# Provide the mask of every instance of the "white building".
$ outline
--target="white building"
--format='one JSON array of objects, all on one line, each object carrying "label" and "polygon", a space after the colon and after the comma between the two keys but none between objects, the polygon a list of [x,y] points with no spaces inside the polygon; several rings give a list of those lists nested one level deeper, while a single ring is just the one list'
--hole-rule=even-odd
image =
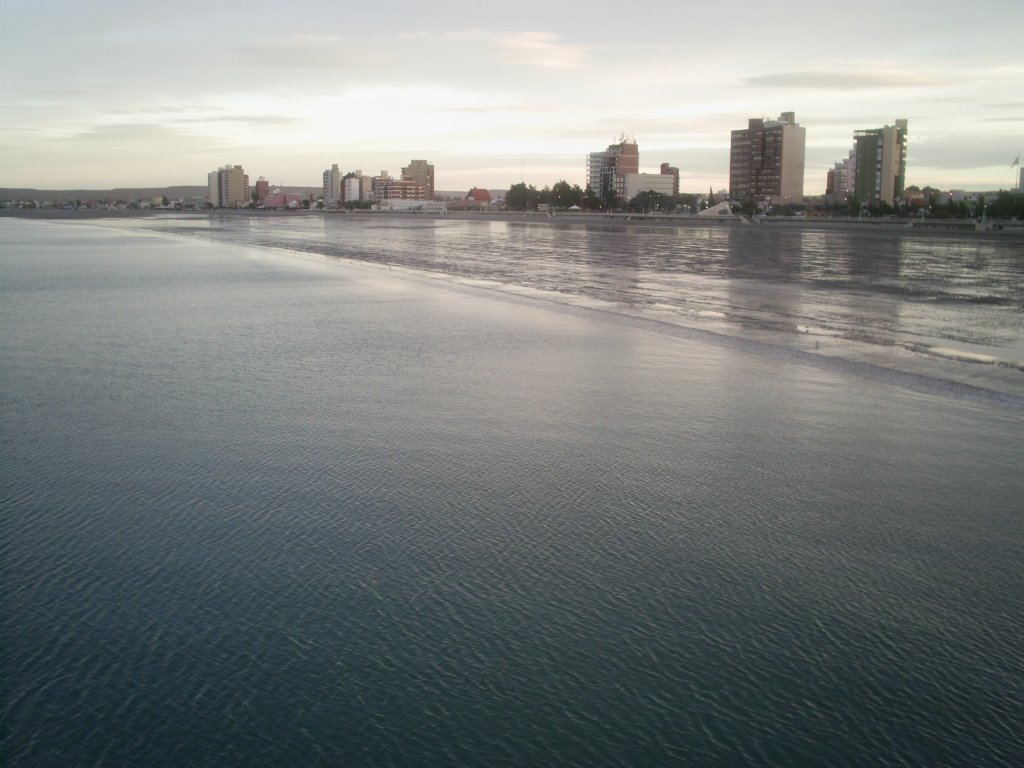
[{"label": "white building", "polygon": [[372,201],[372,177],[364,175],[361,170],[354,171],[343,180],[343,198],[345,202]]},{"label": "white building", "polygon": [[445,202],[419,199],[384,199],[377,204],[378,209],[399,212],[434,213],[443,214],[447,212],[447,207]]},{"label": "white building", "polygon": [[628,173],[624,175],[625,193],[625,200],[629,201],[642,192],[654,192],[672,197],[674,187],[674,176],[667,174],[655,173]]},{"label": "white building", "polygon": [[322,199],[326,207],[337,207],[342,202],[342,195],[341,174],[337,164],[333,164],[330,169],[323,171],[323,178]]},{"label": "white building", "polygon": [[831,183],[827,186],[826,193],[842,198],[852,195],[855,191],[856,173],[856,148],[850,150],[848,157],[835,163],[833,169],[829,172],[831,176]]}]

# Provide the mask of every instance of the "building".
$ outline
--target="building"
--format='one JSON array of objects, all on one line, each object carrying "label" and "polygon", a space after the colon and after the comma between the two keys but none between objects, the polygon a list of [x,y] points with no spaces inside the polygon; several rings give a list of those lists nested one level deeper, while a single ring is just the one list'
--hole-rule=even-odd
[{"label": "building", "polygon": [[345,203],[360,201],[364,199],[361,194],[360,186],[361,178],[361,173],[355,172],[346,175],[343,181],[342,189],[343,199]]},{"label": "building", "polygon": [[344,176],[342,186],[343,198],[344,202],[372,201],[372,177],[363,174],[362,170],[357,170],[348,173]]},{"label": "building", "polygon": [[380,210],[396,212],[417,213],[429,213],[442,214],[447,213],[448,205],[443,201],[434,201],[418,199],[389,199],[381,202],[378,206]]},{"label": "building", "polygon": [[679,193],[679,168],[671,166],[669,163],[661,163],[660,169],[660,173],[664,175],[668,175],[673,178],[672,197],[678,197]]},{"label": "building", "polygon": [[626,174],[635,174],[639,172],[639,153],[635,139],[628,140],[623,136],[618,144],[611,145],[603,152],[589,153],[587,161],[587,187],[599,196],[606,196],[611,191],[628,200],[625,182]]},{"label": "building", "polygon": [[402,169],[402,180],[416,182],[423,190],[423,199],[431,200],[434,196],[434,166],[423,160],[411,160],[409,165]]},{"label": "building", "polygon": [[624,197],[626,201],[630,201],[639,194],[643,192],[653,192],[673,197],[673,189],[679,182],[670,174],[660,173],[656,174],[648,173],[630,173],[625,175],[624,182]]},{"label": "building", "polygon": [[845,199],[853,194],[856,174],[856,152],[854,148],[849,153],[848,157],[841,161],[836,162],[833,168],[827,172],[825,195],[838,199]]},{"label": "building", "polygon": [[336,207],[340,205],[342,201],[341,173],[337,164],[333,164],[330,169],[323,171],[322,199],[326,207]]},{"label": "building", "polygon": [[372,179],[372,199],[374,203],[380,203],[387,200],[403,199],[410,200],[425,200],[425,195],[423,187],[415,181],[404,179],[395,179],[390,176],[387,171],[381,171],[381,175]]},{"label": "building", "polygon": [[453,210],[482,210],[489,209],[493,203],[492,197],[489,190],[483,188],[473,187],[466,195],[463,199],[452,201],[448,206]]},{"label": "building", "polygon": [[279,189],[275,189],[272,193],[268,193],[263,202],[264,207],[273,209],[284,208],[298,208],[303,206],[303,196],[299,193],[291,193],[285,192]]},{"label": "building", "polygon": [[806,129],[796,124],[794,112],[785,112],[776,120],[749,118],[747,129],[733,130],[731,136],[729,195],[731,199],[745,201],[802,202],[803,193]]},{"label": "building", "polygon": [[217,208],[241,207],[250,204],[250,194],[248,177],[240,165],[226,166],[208,173],[208,181],[207,202]]},{"label": "building", "polygon": [[882,128],[859,130],[854,132],[856,163],[854,196],[861,203],[884,203],[891,206],[903,195],[905,182],[908,123],[907,119],[898,119],[893,126],[886,125]]},{"label": "building", "polygon": [[255,183],[256,201],[257,203],[261,203],[265,201],[269,194],[269,182],[262,177]]}]

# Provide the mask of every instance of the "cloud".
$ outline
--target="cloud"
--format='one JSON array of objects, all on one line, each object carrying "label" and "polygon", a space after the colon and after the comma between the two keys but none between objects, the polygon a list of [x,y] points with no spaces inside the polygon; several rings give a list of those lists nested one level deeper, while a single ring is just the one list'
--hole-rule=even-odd
[{"label": "cloud", "polygon": [[499,45],[515,54],[510,63],[543,68],[560,69],[570,69],[581,67],[589,52],[588,46],[561,42],[558,34],[540,31],[530,31],[501,36],[497,41]]},{"label": "cloud", "polygon": [[332,35],[295,34],[281,39],[264,39],[237,48],[232,52],[236,62],[246,68],[252,69],[257,77],[266,73],[284,70],[322,71],[359,71],[390,63],[390,59],[384,52],[386,48],[379,46],[368,47],[359,42]]},{"label": "cloud", "polygon": [[855,89],[890,88],[912,86],[916,87],[942,84],[941,80],[911,73],[895,71],[875,72],[845,71],[795,71],[766,74],[742,79],[744,84],[756,87],[773,87],[847,90]]},{"label": "cloud", "polygon": [[917,166],[947,170],[971,170],[987,167],[1007,167],[1020,151],[1020,141],[1018,136],[988,136],[985,142],[965,142],[962,136],[956,135],[930,137],[919,141],[914,141],[912,136],[908,149],[908,167]]},{"label": "cloud", "polygon": [[400,37],[411,42],[439,42],[447,44],[458,44],[480,47],[492,60],[496,52],[498,61],[503,64],[544,69],[574,69],[583,65],[591,52],[591,47],[583,44],[566,42],[558,33],[538,30],[505,33],[483,28],[463,28],[436,34],[418,32],[401,34]]},{"label": "cloud", "polygon": [[224,124],[241,125],[262,126],[287,125],[305,122],[302,118],[294,117],[270,115],[234,115],[227,114],[202,117],[194,117],[176,118],[171,121],[178,124]]},{"label": "cloud", "polygon": [[151,142],[179,136],[177,132],[160,125],[149,123],[119,123],[90,127],[68,138],[73,142],[109,142],[121,145],[136,143],[150,144]]}]

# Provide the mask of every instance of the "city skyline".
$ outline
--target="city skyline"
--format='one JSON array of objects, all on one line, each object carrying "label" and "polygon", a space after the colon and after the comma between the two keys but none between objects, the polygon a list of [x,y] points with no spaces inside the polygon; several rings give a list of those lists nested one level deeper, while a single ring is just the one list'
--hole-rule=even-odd
[{"label": "city skyline", "polygon": [[170,7],[105,3],[97,7],[55,2],[5,8],[1,135],[7,150],[0,161],[0,185],[9,187],[98,188],[201,183],[209,169],[235,162],[277,184],[317,186],[324,167],[400,169],[412,157],[426,157],[436,168],[436,189],[503,188],[521,181],[540,187],[562,179],[585,186],[587,156],[625,133],[638,139],[641,172],[656,172],[663,161],[679,168],[683,191],[728,186],[730,133],[753,119],[795,110],[807,131],[804,194],[823,194],[827,171],[852,147],[854,131],[873,128],[905,115],[914,127],[908,151],[906,184],[969,189],[1011,188],[1017,179],[1009,165],[1024,147],[1024,72],[1015,38],[1024,14],[1017,4],[987,0],[966,11],[953,3],[868,4],[841,14],[788,3],[766,5],[748,2],[694,8],[658,3],[639,11],[599,2],[583,9],[534,4],[452,10],[397,1],[383,8],[248,3],[243,10],[186,2]]}]

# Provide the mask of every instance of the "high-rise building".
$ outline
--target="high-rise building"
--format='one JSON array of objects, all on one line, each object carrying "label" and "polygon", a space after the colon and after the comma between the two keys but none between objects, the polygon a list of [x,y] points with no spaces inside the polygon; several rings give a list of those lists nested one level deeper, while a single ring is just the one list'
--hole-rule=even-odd
[{"label": "high-rise building", "polygon": [[341,174],[337,164],[333,164],[330,169],[323,171],[323,178],[322,199],[326,207],[337,207],[342,201]]},{"label": "high-rise building", "polygon": [[269,195],[269,182],[262,177],[261,176],[255,185],[256,201],[261,203],[265,201]]},{"label": "high-rise building", "polygon": [[587,163],[587,187],[601,197],[613,191],[624,199],[626,195],[626,175],[639,173],[639,158],[638,147],[635,139],[626,139],[624,135],[617,144],[610,145],[605,151],[589,153]]},{"label": "high-rise building", "polygon": [[856,199],[863,203],[881,202],[891,206],[903,195],[905,182],[908,123],[907,119],[898,119],[893,126],[886,125],[882,128],[859,130],[854,132],[856,163],[854,194]]},{"label": "high-rise building", "polygon": [[237,207],[248,205],[250,201],[250,194],[248,177],[240,165],[226,166],[208,173],[208,183],[207,202],[216,207]]},{"label": "high-rise building", "polygon": [[381,174],[372,180],[372,199],[375,204],[387,200],[425,200],[425,193],[423,187],[415,181],[406,179],[395,179],[390,176],[387,171],[381,171]]},{"label": "high-rise building", "polygon": [[671,166],[668,162],[663,162],[660,166],[660,173],[663,175],[669,175],[673,178],[672,193],[672,197],[678,197],[679,193],[679,168]]},{"label": "high-rise building", "polygon": [[402,180],[415,182],[423,189],[423,199],[431,200],[434,196],[434,166],[426,161],[413,159],[409,165],[402,169]]},{"label": "high-rise building", "polygon": [[806,129],[796,124],[794,112],[783,112],[777,120],[750,118],[747,129],[732,130],[731,139],[729,196],[736,200],[770,200],[774,202],[802,202],[803,191]]},{"label": "high-rise building", "polygon": [[845,198],[853,194],[856,174],[856,149],[849,151],[848,157],[835,163],[833,168],[827,172],[826,187],[826,195],[836,198]]}]

